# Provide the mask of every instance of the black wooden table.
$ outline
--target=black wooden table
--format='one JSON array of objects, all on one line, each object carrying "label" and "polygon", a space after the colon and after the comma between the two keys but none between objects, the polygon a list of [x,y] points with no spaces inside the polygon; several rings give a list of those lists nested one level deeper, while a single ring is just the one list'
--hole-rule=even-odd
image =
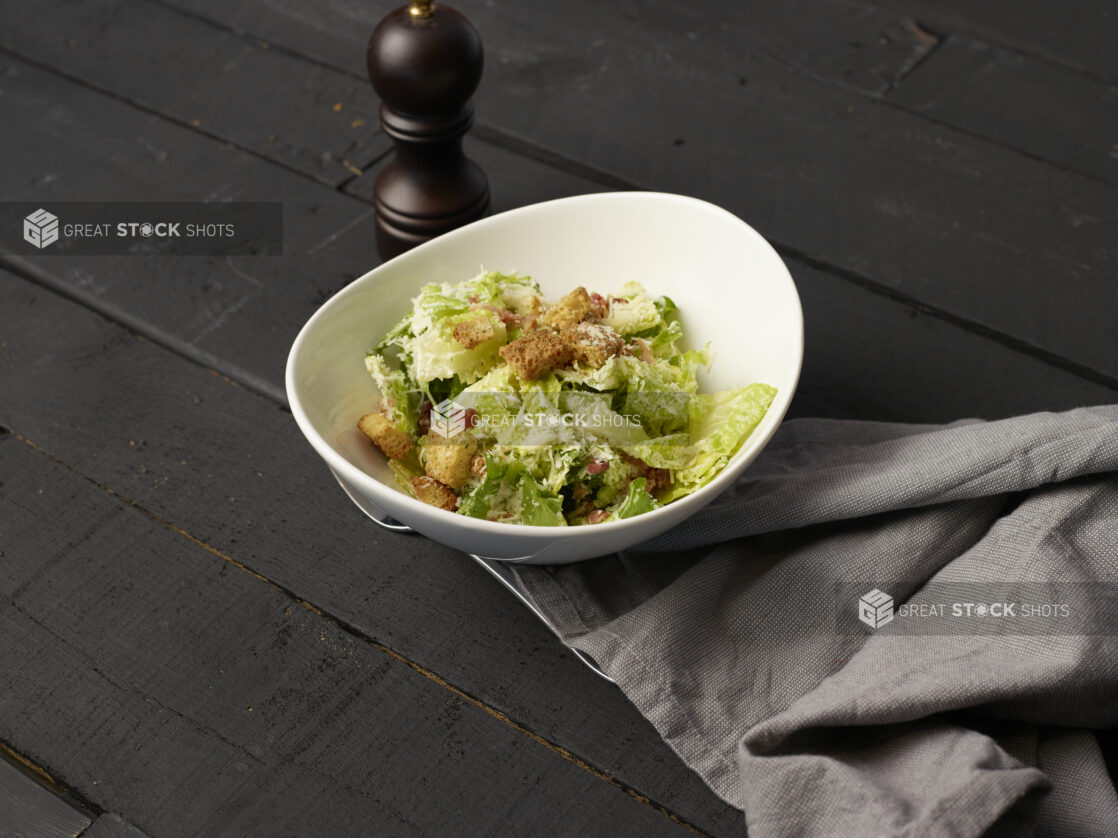
[{"label": "black wooden table", "polygon": [[[0,744],[0,831],[33,822],[29,835],[77,834],[174,836],[739,835],[742,818],[693,777],[614,687],[594,676],[470,559],[422,538],[380,531],[347,502],[286,411],[281,379],[287,350],[299,327],[328,296],[374,265],[371,183],[388,149],[364,72],[364,40],[391,4],[342,0],[40,0],[0,5],[0,180],[3,200],[272,200],[286,205],[284,257],[4,257],[0,269]],[[1116,401],[1118,393],[1118,3],[934,0],[735,2],[460,1],[486,41],[487,59],[469,151],[489,172],[496,211],[568,194],[635,187],[681,192],[717,202],[749,221],[777,246],[795,276],[806,312],[806,363],[792,414],[935,422]]]}]

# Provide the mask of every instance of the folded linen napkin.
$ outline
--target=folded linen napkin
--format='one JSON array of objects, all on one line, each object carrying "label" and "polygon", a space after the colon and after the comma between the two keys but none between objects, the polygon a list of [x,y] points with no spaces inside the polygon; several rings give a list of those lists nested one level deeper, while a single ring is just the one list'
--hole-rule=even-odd
[{"label": "folded linen napkin", "polygon": [[810,836],[1118,835],[1118,799],[1093,730],[1118,724],[1118,405],[988,422],[969,420],[939,427],[808,419],[787,421],[736,486],[682,525],[632,550],[594,561],[550,568],[515,566],[518,583],[570,644],[594,657],[686,763],[723,799],[744,811],[748,833],[756,838]]}]

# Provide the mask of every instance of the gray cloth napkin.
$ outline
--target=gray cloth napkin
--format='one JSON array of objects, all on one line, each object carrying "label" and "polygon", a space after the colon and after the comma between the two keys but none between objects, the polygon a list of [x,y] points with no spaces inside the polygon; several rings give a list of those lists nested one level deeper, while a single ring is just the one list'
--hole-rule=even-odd
[{"label": "gray cloth napkin", "polygon": [[[954,836],[1001,835],[1118,836],[1118,800],[1093,730],[1118,724],[1118,419],[1118,405],[995,421],[926,426],[820,420],[788,420],[736,486],[682,525],[623,554],[556,568],[514,567],[520,584],[568,644],[593,656],[686,763],[723,799],[744,811],[747,830],[755,838],[803,836]],[[951,608],[997,602],[1003,611],[956,617]],[[876,628],[858,618],[861,596],[875,592],[867,618]],[[882,596],[893,598],[893,619],[887,622]]]}]

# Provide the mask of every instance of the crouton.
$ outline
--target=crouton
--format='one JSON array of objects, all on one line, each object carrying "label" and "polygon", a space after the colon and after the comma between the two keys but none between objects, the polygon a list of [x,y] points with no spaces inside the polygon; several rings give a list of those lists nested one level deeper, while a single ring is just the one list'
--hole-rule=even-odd
[{"label": "crouton", "polygon": [[602,324],[589,322],[581,322],[565,326],[560,333],[564,342],[570,349],[575,360],[593,368],[600,368],[609,358],[619,354],[624,344],[623,339],[613,328]]},{"label": "crouton", "polygon": [[472,349],[496,336],[496,332],[492,323],[488,318],[480,316],[455,324],[453,331],[454,339],[466,349]]},{"label": "crouton", "polygon": [[542,316],[542,324],[556,329],[582,321],[595,311],[595,307],[590,296],[584,287],[580,286],[573,291],[563,297]]},{"label": "crouton", "polygon": [[402,459],[407,456],[411,449],[412,442],[407,434],[397,428],[383,412],[372,412],[361,417],[357,424],[358,428],[377,445],[384,454],[391,459]]},{"label": "crouton", "polygon": [[425,503],[453,512],[457,509],[458,498],[454,491],[434,478],[427,476],[411,477],[411,484],[418,499]]},{"label": "crouton", "polygon": [[476,449],[472,440],[461,436],[456,439],[430,444],[426,448],[425,470],[427,475],[456,490],[460,489],[470,480],[471,470],[471,461]]},{"label": "crouton", "polygon": [[520,380],[534,380],[552,370],[569,362],[572,356],[571,350],[557,334],[547,330],[536,330],[526,334],[499,349],[499,354],[512,368]]}]

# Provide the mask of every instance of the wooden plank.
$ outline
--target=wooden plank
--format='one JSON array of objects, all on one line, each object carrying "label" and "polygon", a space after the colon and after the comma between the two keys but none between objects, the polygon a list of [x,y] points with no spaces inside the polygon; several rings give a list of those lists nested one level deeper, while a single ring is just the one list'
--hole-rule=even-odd
[{"label": "wooden plank", "polygon": [[[552,4],[537,0],[512,7],[468,8],[478,19],[491,56],[477,99],[478,117],[580,162],[641,186],[696,195],[727,207],[784,247],[1048,353],[1069,359],[1086,372],[1118,381],[1118,289],[1111,279],[1118,267],[1118,226],[1113,188],[904,111],[887,107],[737,45],[749,43],[748,17],[724,19],[725,4],[707,12],[722,23],[701,37],[689,38],[694,5],[661,4],[654,14],[631,14],[628,7],[580,2]],[[179,0],[226,24],[246,26],[294,49],[318,49],[342,66],[352,52],[354,24],[340,25],[341,2],[311,36],[294,23],[297,4]]]},{"label": "wooden plank", "polygon": [[938,32],[967,33],[1113,79],[1118,78],[1118,12],[1108,0],[1062,0],[1058,4],[1041,0],[896,0],[876,0],[876,5],[914,16],[923,24]]},{"label": "wooden plank", "polygon": [[[0,490],[0,514],[5,522],[5,573],[0,583],[0,668],[7,680],[0,715],[0,734],[48,764],[101,807],[120,811],[148,834],[223,836],[296,834],[489,835],[686,835],[687,829],[402,662],[350,633],[294,599],[10,436],[0,443],[0,466],[8,479]],[[170,419],[153,405],[147,415]]]},{"label": "wooden plank", "polygon": [[116,814],[109,813],[100,816],[81,836],[81,838],[150,838],[147,834],[133,826]]},{"label": "wooden plank", "polygon": [[1118,86],[1086,78],[1080,74],[1022,54],[963,37],[952,37],[887,96],[890,103],[1093,176],[1118,184]]},{"label": "wooden plank", "polygon": [[[387,645],[534,731],[712,834],[731,835],[740,830],[740,813],[720,801],[682,764],[617,689],[598,678],[567,652],[539,622],[465,556],[424,539],[380,531],[349,503],[291,421],[276,405],[147,341],[136,340],[103,318],[30,284],[0,273],[0,330],[6,345],[0,352],[0,425],[11,428],[97,481],[336,617],[349,629]],[[123,806],[108,800],[99,802],[156,835],[158,830]],[[501,777],[507,788],[518,788],[520,766],[510,761]],[[87,791],[77,778],[65,774],[67,783]]]},{"label": "wooden plank", "polygon": [[[335,186],[350,178],[391,147],[379,129],[378,102],[369,84],[331,69],[296,58],[261,41],[245,38],[167,9],[134,0],[106,4],[100,0],[44,0],[36,5],[36,13],[8,14],[0,30],[0,47],[123,99]],[[172,152],[151,141],[147,152],[159,160]]]},{"label": "wooden plank", "polygon": [[811,402],[824,402],[830,415],[921,422],[947,422],[966,417],[993,419],[1037,411],[1062,410],[1089,404],[1108,404],[1118,400],[1118,388],[1104,387],[1017,352],[997,342],[881,296],[855,293],[847,284],[794,258],[787,260],[803,302],[805,321],[805,358],[797,400],[803,392],[810,404],[793,406],[793,415],[818,415]]},{"label": "wooden plank", "polygon": [[[28,261],[83,298],[119,307],[117,314],[142,329],[145,322],[179,343],[206,353],[224,374],[280,395],[286,348],[314,309],[339,288],[377,262],[371,206],[206,137],[17,60],[0,56],[0,105],[5,123],[14,127],[0,146],[7,162],[0,170],[0,186],[8,199],[67,200],[279,200],[285,204],[285,257],[134,257],[114,259],[44,255]],[[248,316],[262,327],[249,337],[240,324]],[[224,365],[222,358],[237,358],[236,364]],[[153,157],[151,147],[163,153]]]},{"label": "wooden plank", "polygon": [[7,838],[21,838],[33,836],[37,838],[76,838],[91,822],[90,818],[65,802],[19,769],[0,757],[0,836]]},{"label": "wooden plank", "polygon": [[[208,355],[223,372],[273,394],[282,393],[283,367],[291,339],[324,298],[376,263],[368,207],[228,149],[217,148],[191,132],[145,116],[93,92],[70,88],[65,81],[13,61],[0,107],[28,136],[14,151],[13,165],[0,172],[0,183],[13,198],[22,194],[127,197],[146,194],[197,195],[219,184],[236,182],[252,197],[285,196],[291,253],[281,258],[125,258],[107,261],[73,257],[42,257],[35,264],[62,286],[142,329],[146,325]],[[872,371],[893,384],[867,392],[854,404],[824,378],[806,378],[798,411],[825,413],[833,396],[848,414],[928,422],[976,412],[992,416],[1106,400],[1106,389],[1022,360],[992,363],[991,370],[1008,366],[1021,370],[1017,377],[967,375],[955,382],[921,346],[929,332],[950,347],[960,330],[932,324],[923,313],[910,321],[908,307],[892,304],[885,307],[895,323],[917,323],[912,332],[893,336],[887,350],[868,339],[879,332],[858,314],[880,305],[855,286],[847,286],[817,303],[804,291],[810,327],[832,337],[826,344],[835,368]],[[469,147],[489,171],[497,209],[600,188],[594,181],[565,173],[475,140]],[[121,164],[118,145],[105,136],[106,119],[125,136],[140,134],[173,152],[173,160],[158,164],[133,145],[131,167]],[[34,170],[40,158],[56,163],[49,184],[28,191],[21,173]],[[73,130],[61,131],[41,115],[47,99]],[[836,306],[862,324],[856,333],[826,316]],[[375,169],[348,188],[367,197]],[[898,385],[908,377],[937,385],[911,391]],[[1013,358],[988,340],[978,340],[984,353]],[[1051,389],[1039,390],[1030,383],[1037,377],[1054,380]],[[210,173],[205,180],[196,177],[198,169]]]},{"label": "wooden plank", "polygon": [[[281,313],[285,312],[288,305],[288,299],[282,298],[280,294],[276,294],[278,298],[274,305],[274,310]],[[101,279],[101,277],[94,277],[92,282],[97,282],[98,279]],[[259,318],[259,321],[253,321],[255,322],[259,322],[264,320],[263,316],[262,318]],[[417,554],[414,558],[421,558]],[[87,276],[87,283],[89,279]],[[172,272],[166,272],[169,274]]]},{"label": "wooden plank", "polygon": [[[0,370],[6,401],[0,419],[84,472],[330,612],[366,635],[383,641],[616,776],[711,832],[728,833],[737,822],[737,814],[722,808],[674,758],[622,697],[567,656],[537,622],[460,555],[425,540],[381,532],[350,508],[287,417],[257,397],[146,342],[131,340],[116,327],[32,286],[9,278],[0,287],[6,304],[3,328],[8,344]],[[808,306],[808,359],[804,374],[804,393],[821,393],[849,414],[906,410],[927,420],[991,414],[994,405],[1007,412],[1113,400],[1113,393],[1090,394],[1090,384],[880,297],[849,299],[849,286],[804,265],[792,265]],[[299,503],[292,505],[292,480],[297,480]],[[169,426],[155,416],[174,416]]]},{"label": "wooden plank", "polygon": [[[210,416],[212,404],[226,405],[230,397],[226,385],[196,392],[200,403],[177,404],[184,426],[180,440],[159,442],[157,459],[132,461],[129,468],[104,474],[103,479],[146,497],[171,519],[220,538],[227,549],[238,552],[255,543],[251,561],[295,590],[313,592],[313,600],[377,637],[386,638],[476,695],[480,695],[634,785],[698,822],[737,825],[736,813],[709,813],[710,799],[624,701],[557,650],[553,640],[510,600],[450,552],[415,539],[393,538],[379,549],[366,522],[348,508],[298,435],[272,423],[289,421],[266,408],[267,422],[251,414],[229,426],[227,416]],[[899,325],[895,331],[910,341],[886,351],[869,339],[879,333],[871,320],[857,318],[867,294],[830,277],[826,281],[847,290],[846,307],[833,308],[829,298],[816,311],[823,324],[839,330],[847,318],[858,331],[820,345],[854,352],[844,364],[838,354],[816,379],[824,394],[840,392],[830,378],[855,379],[866,399],[855,406],[896,416],[900,410],[913,410],[912,418],[929,420],[928,411],[942,411],[945,417],[1018,410],[1021,392],[1029,392],[1039,407],[1056,407],[1067,393],[1033,388],[1035,362],[994,345],[990,351],[1028,388],[990,387],[979,374],[931,387],[913,369],[913,357],[934,366],[921,341],[930,332],[950,346],[956,330],[916,313],[911,331]],[[265,306],[246,305],[228,316],[238,342],[222,350],[231,358],[256,357],[280,370],[289,339],[275,325],[304,318],[315,305],[303,271],[337,259],[320,255],[305,263],[286,258],[286,268],[269,277]],[[177,318],[195,317],[197,304],[184,295],[210,269],[166,262],[151,265],[145,278],[129,259],[94,265],[75,265],[86,286],[106,284],[103,298],[174,326]],[[113,366],[105,366],[98,390],[87,390],[81,410],[106,422],[80,441],[57,429],[49,430],[51,443],[92,467],[104,468],[104,442],[110,436],[122,451],[129,441],[157,446],[141,413],[105,416],[102,395],[115,379]],[[261,437],[281,442],[254,446],[268,449],[268,474],[319,475],[299,523],[307,535],[293,547],[274,510],[290,507],[287,490],[260,494],[256,482],[253,458],[228,462],[227,449],[237,439]],[[332,556],[365,556],[380,549],[376,566],[362,568],[360,577],[340,577]],[[874,388],[872,379],[883,359],[893,365],[893,389]],[[126,398],[134,405],[145,405],[153,396],[139,380]],[[179,384],[185,373],[153,370],[140,378]],[[886,300],[885,314],[904,324],[912,310]],[[159,281],[166,308],[152,312],[151,278]],[[239,498],[211,510],[204,499],[215,494]],[[48,411],[24,418],[46,427],[58,419]],[[557,709],[539,706],[540,692],[560,697]],[[101,343],[120,339],[100,336],[77,355],[94,354]],[[973,340],[975,357],[985,357],[988,341]],[[465,650],[451,638],[477,637]],[[251,521],[265,521],[270,533],[257,533]],[[1003,391],[1014,399],[1004,406],[995,401]],[[897,407],[908,389],[914,393],[907,406]],[[520,673],[511,687],[506,683],[509,670]],[[119,276],[136,276],[130,291]],[[965,369],[965,359],[954,361],[952,369]],[[37,393],[27,380],[27,401]],[[212,166],[223,166],[221,155],[213,155]],[[126,121],[127,108],[113,117]],[[57,259],[39,261],[53,269]]]},{"label": "wooden plank", "polygon": [[[676,33],[719,53],[730,85],[739,85],[742,57],[783,65],[833,84],[879,94],[916,63],[935,45],[935,37],[916,26],[910,18],[864,5],[833,0],[787,0],[781,3],[690,3],[685,5],[653,0],[630,3],[616,13],[599,14],[599,6],[587,2],[555,4],[537,0],[509,6],[495,3],[468,2],[455,4],[476,26],[486,46],[486,73],[528,70],[521,83],[531,84],[540,73],[569,77],[571,72],[593,71],[593,63],[610,57],[629,32],[639,30],[667,31],[675,27]],[[376,24],[395,5],[388,3],[366,5],[334,0],[156,0],[234,29],[297,48],[302,54],[364,78],[366,41]],[[538,17],[586,36],[585,56],[563,55],[557,47],[562,33],[553,29],[551,38],[522,38],[522,25]],[[667,55],[669,47],[650,47],[649,54]]]}]

